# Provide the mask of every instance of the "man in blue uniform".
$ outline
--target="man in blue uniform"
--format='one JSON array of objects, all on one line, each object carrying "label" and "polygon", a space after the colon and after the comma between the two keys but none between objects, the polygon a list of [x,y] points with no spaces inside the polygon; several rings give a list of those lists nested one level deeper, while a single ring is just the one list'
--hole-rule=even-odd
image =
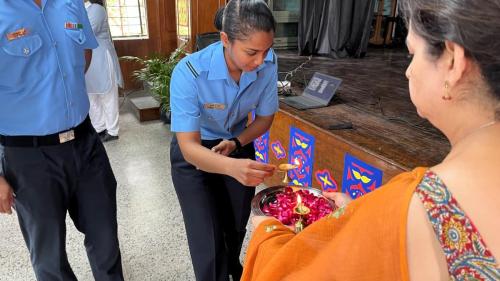
[{"label": "man in blue uniform", "polygon": [[0,174],[0,213],[10,213],[15,206],[23,235],[29,251],[37,280],[77,280],[68,262],[65,250],[65,218],[68,211],[78,230],[85,234],[85,245],[95,280],[123,280],[120,251],[117,236],[116,207],[116,182],[105,151],[88,118],[89,103],[85,87],[84,74],[92,49],[97,47],[82,0],[0,0],[0,155],[1,159]]}]

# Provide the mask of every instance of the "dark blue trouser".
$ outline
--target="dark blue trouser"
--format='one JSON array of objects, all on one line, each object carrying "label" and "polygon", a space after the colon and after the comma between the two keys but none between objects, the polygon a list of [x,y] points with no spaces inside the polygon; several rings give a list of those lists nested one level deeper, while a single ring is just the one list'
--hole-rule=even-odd
[{"label": "dark blue trouser", "polygon": [[31,260],[37,280],[42,281],[77,280],[68,262],[65,249],[66,235],[65,213],[69,213],[77,229],[85,235],[84,243],[95,280],[99,281],[116,280],[123,280],[120,251],[117,235],[116,204],[116,188],[117,184],[104,148],[95,131],[90,129],[75,140],[62,144],[34,147],[5,147],[5,177],[15,192],[15,206],[23,235],[31,256]]},{"label": "dark blue trouser", "polygon": [[[255,192],[255,187],[244,186],[230,176],[208,173],[198,170],[192,165],[186,162],[183,157],[175,137],[171,142],[170,153],[172,178],[182,211],[187,234],[188,242],[196,278],[199,281],[229,280],[230,273],[235,281],[241,279],[242,268],[239,257],[250,212],[250,204]],[[233,155],[230,157],[255,159],[253,144],[248,144],[239,155]],[[214,141],[201,141],[205,147],[210,148],[218,144],[220,140]]]}]

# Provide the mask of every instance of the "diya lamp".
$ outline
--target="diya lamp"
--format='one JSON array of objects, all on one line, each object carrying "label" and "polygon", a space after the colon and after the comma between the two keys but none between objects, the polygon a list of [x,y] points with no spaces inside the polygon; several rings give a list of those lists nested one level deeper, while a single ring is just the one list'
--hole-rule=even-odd
[{"label": "diya lamp", "polygon": [[253,214],[259,216],[270,216],[276,218],[285,225],[291,227],[297,233],[304,229],[313,222],[331,213],[335,208],[334,203],[323,196],[319,189],[294,186],[286,186],[280,185],[267,188],[257,193],[252,200],[251,205]]},{"label": "diya lamp", "polygon": [[301,163],[299,158],[294,158],[293,163],[285,163],[278,165],[278,170],[285,173],[282,183],[285,184],[267,188],[257,193],[252,200],[251,206],[253,215],[263,216],[271,216],[277,219],[285,225],[292,228],[296,234],[300,232],[311,223],[331,213],[335,208],[334,203],[322,195],[321,190],[313,188],[309,188],[301,186],[295,186],[289,183],[288,171],[299,168]]},{"label": "diya lamp", "polygon": [[295,232],[298,233],[304,229],[304,227],[303,216],[304,216],[310,213],[310,209],[302,203],[301,195],[297,194],[297,203],[294,209],[294,213],[299,215],[299,218],[295,224]]},{"label": "diya lamp", "polygon": [[278,166],[278,170],[279,170],[282,172],[284,172],[284,177],[282,181],[282,183],[286,185],[289,183],[288,172],[289,171],[295,169],[299,167],[299,161],[296,159],[294,159],[294,164],[287,163],[285,164],[281,164]]}]

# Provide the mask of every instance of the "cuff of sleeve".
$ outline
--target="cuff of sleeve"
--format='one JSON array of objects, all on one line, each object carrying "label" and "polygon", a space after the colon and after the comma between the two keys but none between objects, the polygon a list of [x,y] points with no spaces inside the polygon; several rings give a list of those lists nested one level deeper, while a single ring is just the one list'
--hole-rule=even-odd
[{"label": "cuff of sleeve", "polygon": [[258,111],[257,109],[256,114],[256,115],[261,116],[269,116],[275,114],[278,110],[277,108],[276,110],[270,111],[262,110]]},{"label": "cuff of sleeve", "polygon": [[200,129],[200,123],[199,118],[194,118],[190,116],[182,115],[178,115],[172,114],[171,127],[171,131],[174,132],[186,132],[199,131]]},{"label": "cuff of sleeve", "polygon": [[99,46],[98,42],[96,41],[90,44],[88,44],[88,46],[83,47],[86,49],[88,49],[93,50],[98,48]]},{"label": "cuff of sleeve", "polygon": [[269,116],[274,114],[279,111],[279,104],[276,104],[276,106],[272,108],[257,108],[255,112],[257,114],[255,115],[264,116]]}]

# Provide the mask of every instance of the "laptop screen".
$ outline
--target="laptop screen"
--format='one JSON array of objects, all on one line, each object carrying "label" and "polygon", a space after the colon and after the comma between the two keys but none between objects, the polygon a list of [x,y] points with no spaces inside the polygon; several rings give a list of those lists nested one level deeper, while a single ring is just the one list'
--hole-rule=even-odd
[{"label": "laptop screen", "polygon": [[319,72],[315,72],[304,91],[304,95],[305,94],[309,95],[321,100],[325,101],[327,105],[334,95],[336,91],[342,82],[342,80],[338,78],[320,73]]}]

